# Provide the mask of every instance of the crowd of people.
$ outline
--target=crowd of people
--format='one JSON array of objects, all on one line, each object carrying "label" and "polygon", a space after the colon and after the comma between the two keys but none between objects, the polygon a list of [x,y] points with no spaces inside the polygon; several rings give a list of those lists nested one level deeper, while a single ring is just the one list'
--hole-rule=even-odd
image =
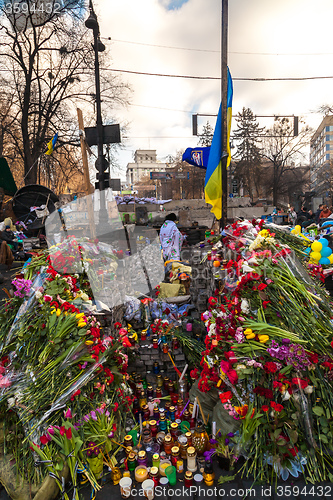
[{"label": "crowd of people", "polygon": [[329,221],[333,221],[333,206],[329,207],[326,205],[320,204],[316,212],[309,210],[303,205],[301,209],[298,214],[292,206],[288,211],[288,220],[289,224],[294,225],[301,225],[304,229],[314,224],[321,226],[324,222]]}]

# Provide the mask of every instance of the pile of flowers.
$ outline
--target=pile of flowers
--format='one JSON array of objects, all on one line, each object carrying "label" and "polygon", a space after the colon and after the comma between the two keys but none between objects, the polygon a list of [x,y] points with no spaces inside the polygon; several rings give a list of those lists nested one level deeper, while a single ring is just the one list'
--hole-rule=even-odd
[{"label": "pile of flowers", "polygon": [[[62,491],[61,472],[66,461],[69,468],[73,490],[73,498],[78,499],[78,472],[84,473],[95,490],[100,489],[97,482],[103,463],[112,467],[112,454],[124,434],[126,413],[132,405],[132,393],[127,384],[127,367],[128,359],[116,329],[112,334],[105,333],[98,317],[92,311],[92,293],[86,273],[69,274],[70,266],[76,270],[79,266],[78,260],[63,256],[56,247],[32,260],[23,270],[22,274],[13,280],[14,297],[3,304],[0,310],[0,319],[2,326],[0,334],[1,355],[0,364],[0,422],[3,422],[6,454],[9,460],[15,458],[17,473],[22,475],[30,484],[39,483],[45,475],[52,474]],[[79,245],[72,242],[73,249],[80,255]],[[98,459],[98,465],[89,462],[91,458]]]},{"label": "pile of flowers", "polygon": [[219,389],[222,408],[238,422],[239,430],[234,436],[229,437],[232,455],[236,461],[241,455],[247,458],[242,472],[262,481],[272,481],[273,476],[285,479],[290,475],[297,477],[302,472],[311,482],[333,480],[331,471],[333,446],[333,402],[331,397],[333,386],[333,326],[332,305],[326,292],[319,281],[311,276],[302,265],[294,251],[280,242],[279,238],[268,229],[262,229],[262,224],[246,222],[233,224],[225,230],[224,245],[233,252],[234,258],[228,262],[224,294],[209,298],[209,309],[202,316],[207,332],[201,363],[202,371],[198,386],[201,391],[209,391],[213,386]]}]

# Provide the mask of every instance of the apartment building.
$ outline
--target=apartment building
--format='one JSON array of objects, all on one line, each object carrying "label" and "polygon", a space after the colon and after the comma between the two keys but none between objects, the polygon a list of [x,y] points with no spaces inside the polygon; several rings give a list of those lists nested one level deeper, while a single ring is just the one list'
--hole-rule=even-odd
[{"label": "apartment building", "polygon": [[310,189],[315,192],[315,197],[318,202],[323,202],[330,205],[332,204],[332,186],[333,178],[332,179],[333,170],[333,115],[326,115],[312,137],[310,143]]},{"label": "apartment building", "polygon": [[157,157],[156,150],[136,150],[134,156],[134,162],[128,163],[126,171],[126,181],[129,186],[133,189],[135,189],[135,184],[139,181],[144,177],[150,175],[150,172],[163,171],[168,168],[168,164],[164,163],[158,162]]}]

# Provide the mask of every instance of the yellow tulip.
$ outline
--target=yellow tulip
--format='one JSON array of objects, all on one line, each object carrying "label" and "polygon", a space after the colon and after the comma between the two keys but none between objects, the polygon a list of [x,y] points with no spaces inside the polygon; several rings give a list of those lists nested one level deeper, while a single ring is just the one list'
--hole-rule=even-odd
[{"label": "yellow tulip", "polygon": [[253,333],[252,329],[248,328],[244,331],[244,334],[248,340],[255,338],[255,334]]},{"label": "yellow tulip", "polygon": [[269,336],[267,335],[261,334],[263,335],[258,335],[260,343],[265,343],[269,340]]},{"label": "yellow tulip", "polygon": [[78,313],[77,315],[76,313],[76,318],[79,319],[84,317],[86,315],[83,313]]},{"label": "yellow tulip", "polygon": [[55,313],[56,311],[55,307],[54,309],[53,307],[51,310],[51,315]]},{"label": "yellow tulip", "polygon": [[59,317],[61,313],[61,309],[56,309],[56,316]]},{"label": "yellow tulip", "polygon": [[85,341],[85,345],[89,346],[93,344],[94,342],[90,340],[86,340],[88,341]]},{"label": "yellow tulip", "polygon": [[85,322],[81,320],[78,322],[78,327],[81,328],[86,326],[86,322]]}]

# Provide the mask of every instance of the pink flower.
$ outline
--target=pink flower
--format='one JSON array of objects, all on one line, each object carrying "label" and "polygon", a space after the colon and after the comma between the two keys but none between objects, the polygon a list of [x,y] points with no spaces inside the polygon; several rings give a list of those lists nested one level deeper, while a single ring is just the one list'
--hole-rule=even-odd
[{"label": "pink flower", "polygon": [[5,388],[10,387],[11,383],[12,382],[8,379],[9,378],[5,376],[1,376],[0,379],[0,388]]},{"label": "pink flower", "polygon": [[40,437],[40,441],[42,445],[44,445],[48,443],[50,441],[51,441],[52,438],[50,436],[46,435],[41,435]]},{"label": "pink flower", "polygon": [[65,427],[63,426],[61,426],[59,431],[61,436],[64,436],[65,434]]},{"label": "pink flower", "polygon": [[54,429],[52,426],[47,429],[47,433],[51,435],[54,435]]},{"label": "pink flower", "polygon": [[72,439],[72,431],[71,426],[68,430],[67,428],[65,432],[66,434],[66,438],[68,439]]},{"label": "pink flower", "polygon": [[72,418],[72,416],[71,409],[69,408],[65,411],[64,412],[64,417],[67,418]]},{"label": "pink flower", "polygon": [[53,300],[52,296],[46,294],[45,296],[44,294],[44,301],[47,302],[51,302]]}]

